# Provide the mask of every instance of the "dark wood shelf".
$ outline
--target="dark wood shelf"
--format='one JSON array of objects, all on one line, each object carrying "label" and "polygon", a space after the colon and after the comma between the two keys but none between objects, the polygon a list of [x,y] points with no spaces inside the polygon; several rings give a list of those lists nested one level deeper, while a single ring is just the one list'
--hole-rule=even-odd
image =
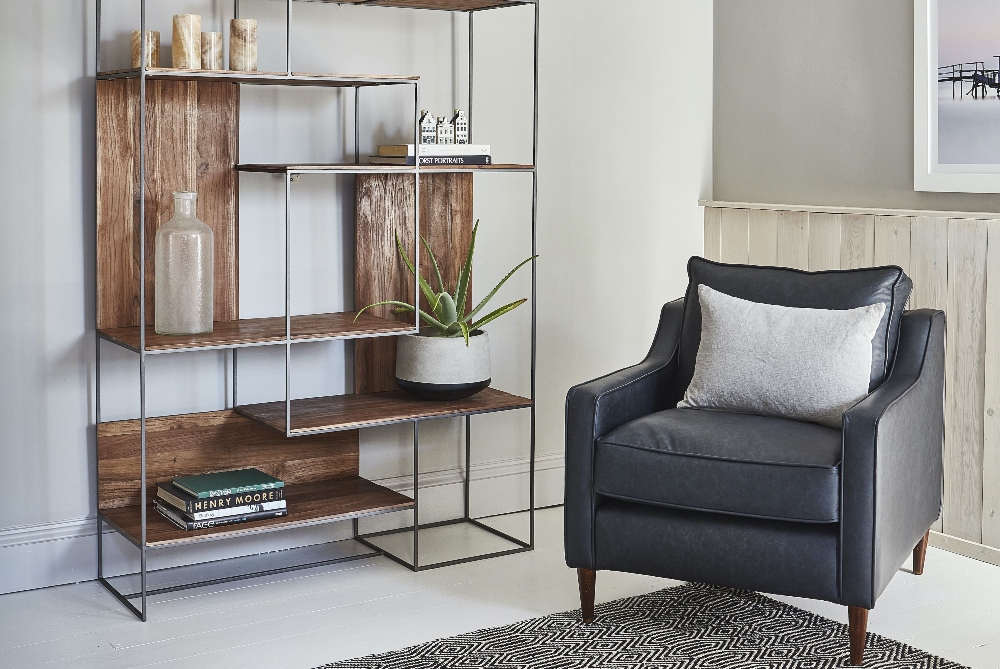
[{"label": "dark wood shelf", "polygon": [[[148,68],[147,79],[158,80],[203,81],[259,85],[317,86],[334,87],[361,87],[390,85],[413,84],[419,80],[419,76],[409,75],[330,74],[326,73],[276,72],[250,72],[226,70],[185,70],[170,68]],[[137,78],[141,72],[137,68],[99,72],[96,79],[124,79]]]},{"label": "dark wood shelf", "polygon": [[[285,341],[286,325],[284,317],[265,318],[215,322],[213,333],[198,335],[157,335],[149,325],[146,331],[146,351],[171,351],[279,343]],[[292,316],[292,340],[301,341],[384,335],[414,331],[414,325],[378,317],[365,313],[354,322],[355,312]],[[140,327],[99,329],[99,337],[134,351],[138,352],[140,347]]]},{"label": "dark wood shelf", "polygon": [[408,8],[455,11],[473,11],[535,4],[534,0],[319,0],[324,2],[370,6]]},{"label": "dark wood shelf", "polygon": [[[307,172],[311,173],[340,172],[344,173],[415,172],[414,166],[394,165],[385,165],[365,163],[315,163],[311,164],[303,163],[267,163],[265,164],[239,164],[235,166],[238,171],[282,174]],[[487,171],[516,172],[530,172],[534,169],[533,165],[519,164],[493,164],[491,165],[447,165],[421,166],[421,172],[464,172]]]},{"label": "dark wood shelf", "polygon": [[[293,400],[291,404],[292,434],[299,435],[346,430],[417,420],[478,414],[526,408],[532,404],[530,399],[488,388],[478,394],[466,399],[451,401],[431,401],[418,399],[402,391],[394,391]],[[236,407],[239,413],[284,433],[286,410],[284,401]]]},{"label": "dark wood shelf", "polygon": [[[161,516],[150,503],[147,508],[147,547],[161,547],[189,543],[202,540],[271,531],[310,524],[335,521],[413,508],[413,499],[359,477],[350,477],[312,483],[288,485],[286,491],[288,515],[284,517],[206,529],[188,531],[180,529]],[[102,517],[138,545],[141,539],[141,517],[139,505],[102,510]]]}]

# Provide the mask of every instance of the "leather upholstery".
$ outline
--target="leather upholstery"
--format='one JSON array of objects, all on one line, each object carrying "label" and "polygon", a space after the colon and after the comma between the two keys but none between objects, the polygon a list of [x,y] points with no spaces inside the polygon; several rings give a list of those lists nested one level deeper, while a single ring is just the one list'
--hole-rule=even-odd
[{"label": "leather upholstery", "polygon": [[836,524],[811,524],[756,520],[727,515],[658,508],[610,500],[598,509],[596,523],[597,553],[596,568],[642,574],[780,594],[837,601],[838,532]]},{"label": "leather upholstery", "polygon": [[594,488],[601,494],[623,500],[756,517],[811,522],[838,522],[840,514],[840,481],[839,468],[842,452],[842,432],[815,424],[771,417],[696,409],[670,409],[645,416],[615,429],[597,441]]},{"label": "leather upholstery", "polygon": [[692,379],[701,333],[701,313],[696,286],[703,284],[732,296],[752,301],[791,307],[829,309],[849,309],[881,302],[888,306],[873,340],[870,390],[882,383],[890,368],[898,337],[899,319],[913,284],[898,266],[840,271],[808,272],[787,268],[728,265],[693,256],[688,263],[689,278],[679,350],[679,366],[675,392],[680,399]]},{"label": "leather upholstery", "polygon": [[[571,389],[567,397],[565,523],[566,561],[570,567],[625,571],[819,599],[870,608],[939,513],[942,483],[943,406],[945,318],[943,312],[928,310],[899,313],[911,282],[894,268],[858,271],[859,282],[845,280],[845,272],[813,274],[766,268],[734,268],[694,259],[691,283],[702,280],[698,267],[726,268],[724,280],[708,285],[746,299],[762,299],[752,291],[778,293],[783,280],[808,293],[800,298],[785,290],[775,303],[797,306],[808,300],[822,300],[835,309],[868,304],[875,293],[889,296],[898,326],[896,336],[887,322],[884,358],[892,363],[886,379],[872,373],[882,384],[845,414],[841,439],[838,511],[832,522],[800,522],[830,514],[830,490],[820,478],[808,484],[780,478],[790,469],[811,464],[821,471],[837,461],[830,436],[839,432],[813,425],[773,423],[774,440],[763,439],[763,422],[777,419],[673,408],[688,380],[681,380],[684,353],[698,344],[688,331],[700,315],[680,301],[664,305],[653,346],[643,363]],[[793,496],[803,499],[815,495],[793,514],[788,507]],[[795,521],[756,518],[778,510]],[[808,443],[798,455],[789,454],[795,437]],[[676,502],[711,510],[675,509]],[[752,497],[771,484],[783,489]],[[758,271],[767,276],[749,289]]]}]

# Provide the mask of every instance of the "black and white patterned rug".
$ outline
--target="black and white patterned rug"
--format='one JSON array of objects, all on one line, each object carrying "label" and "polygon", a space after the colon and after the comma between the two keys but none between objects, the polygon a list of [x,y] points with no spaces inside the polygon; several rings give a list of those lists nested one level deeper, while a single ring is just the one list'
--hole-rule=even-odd
[{"label": "black and white patterned rug", "polygon": [[[428,669],[432,668],[573,669],[589,667],[655,668],[823,669],[848,666],[848,627],[752,592],[689,584],[646,595],[622,599],[596,607],[597,620],[591,625],[581,624],[579,609],[426,643],[402,650],[324,665],[316,669]],[[866,668],[967,669],[962,666],[878,635],[869,634],[865,658]]]}]

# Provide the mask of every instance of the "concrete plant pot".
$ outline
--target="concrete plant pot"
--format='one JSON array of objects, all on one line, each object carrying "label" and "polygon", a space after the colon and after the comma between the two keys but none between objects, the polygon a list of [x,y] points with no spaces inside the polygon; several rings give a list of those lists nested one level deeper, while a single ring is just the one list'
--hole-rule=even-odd
[{"label": "concrete plant pot", "polygon": [[468,347],[463,337],[441,337],[422,332],[417,335],[407,335],[397,338],[396,381],[400,388],[421,399],[444,401],[460,399],[472,396],[488,387],[491,381],[490,352],[488,336],[485,331],[476,331],[470,334]]}]

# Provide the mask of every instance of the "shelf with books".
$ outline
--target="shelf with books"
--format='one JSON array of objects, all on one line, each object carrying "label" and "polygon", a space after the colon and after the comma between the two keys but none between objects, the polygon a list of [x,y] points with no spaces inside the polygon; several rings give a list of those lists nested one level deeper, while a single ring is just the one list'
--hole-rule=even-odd
[{"label": "shelf with books", "polygon": [[[413,173],[417,170],[412,166],[402,165],[380,165],[364,163],[268,163],[264,164],[257,163],[253,164],[236,164],[237,171],[280,174],[335,173]],[[534,170],[534,166],[529,164],[492,164],[488,165],[424,165],[420,167],[420,172],[437,173],[487,171],[496,172],[524,172],[529,173]]]},{"label": "shelf with books", "polygon": [[[157,513],[151,503],[147,507],[146,545],[152,549],[202,541],[344,520],[409,509],[415,504],[411,498],[356,476],[286,486],[287,516],[239,524],[195,530],[182,530]],[[141,540],[141,513],[138,505],[101,510],[102,518],[122,533],[137,547]]]},{"label": "shelf with books", "polygon": [[[216,322],[212,333],[193,335],[157,335],[150,326],[146,327],[146,352],[151,353],[162,353],[281,344],[286,342],[286,321],[284,316],[276,317]],[[355,320],[355,312],[291,316],[291,333],[293,342],[307,342],[397,335],[414,332],[414,325],[371,315],[366,313]],[[126,327],[122,328],[107,328],[97,331],[100,338],[136,352],[140,349],[140,327]]]},{"label": "shelf with books", "polygon": [[[145,77],[150,80],[163,80],[203,82],[221,82],[241,84],[361,88],[375,86],[415,84],[419,80],[418,76],[401,75],[335,74],[293,72],[281,72],[214,70],[190,70],[170,68],[147,68]],[[137,68],[124,69],[99,72],[97,76],[98,80],[138,79],[141,71]]]},{"label": "shelf with books", "polygon": [[[488,388],[477,394],[461,400],[441,401],[420,400],[402,391],[391,391],[291,400],[291,436],[322,434],[389,424],[447,417],[457,417],[528,408],[532,406],[531,399]],[[236,409],[240,414],[285,434],[286,402],[280,401],[267,403],[240,406]]]}]

